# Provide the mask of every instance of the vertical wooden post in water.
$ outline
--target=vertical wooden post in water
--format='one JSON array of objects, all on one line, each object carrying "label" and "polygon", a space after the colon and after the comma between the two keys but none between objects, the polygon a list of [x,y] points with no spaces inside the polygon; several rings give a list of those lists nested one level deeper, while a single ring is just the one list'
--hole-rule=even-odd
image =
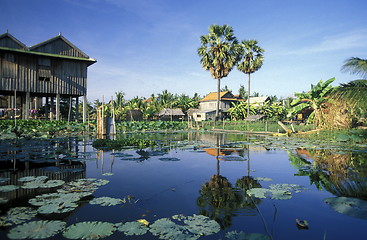
[{"label": "vertical wooden post in water", "polygon": [[75,121],[78,122],[79,114],[79,97],[76,97],[75,110]]},{"label": "vertical wooden post in water", "polygon": [[87,121],[87,99],[85,94],[83,97],[83,123],[86,123]]},{"label": "vertical wooden post in water", "polygon": [[56,95],[56,120],[60,120],[60,95],[58,92]]}]

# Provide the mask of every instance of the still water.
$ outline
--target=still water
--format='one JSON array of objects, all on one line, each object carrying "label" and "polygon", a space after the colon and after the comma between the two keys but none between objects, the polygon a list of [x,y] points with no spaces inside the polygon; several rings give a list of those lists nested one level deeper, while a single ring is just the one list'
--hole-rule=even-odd
[{"label": "still water", "polygon": [[[21,238],[76,239],[234,239],[366,239],[367,229],[367,203],[362,199],[367,199],[367,160],[366,151],[315,146],[311,144],[267,137],[228,134],[191,132],[184,133],[124,135],[117,138],[130,137],[155,140],[157,144],[153,148],[137,149],[130,147],[117,150],[96,149],[92,147],[93,139],[88,137],[42,140],[2,141],[0,147],[0,168],[1,226],[0,239]],[[35,206],[30,199],[49,193],[54,193],[69,183],[92,178],[96,181],[107,180],[95,187],[90,195],[75,200],[68,211],[48,213],[40,210],[42,204]],[[97,230],[104,223],[110,223],[110,233],[95,233],[89,236],[70,233],[77,228],[82,228],[78,223],[94,223],[89,231]],[[36,227],[28,223],[46,221],[60,221],[62,226],[51,235],[37,235],[46,224]],[[50,180],[64,180],[64,185],[33,187],[29,182],[39,176],[48,176],[40,181],[45,185]],[[121,224],[145,220],[142,232],[118,229]],[[115,205],[91,204],[102,196],[120,200]],[[19,207],[25,207],[36,212],[28,219],[20,214],[11,215],[12,209],[26,210]],[[195,231],[190,221],[200,215],[205,216],[194,223]],[[61,202],[55,208],[64,209]],[[165,220],[166,225],[160,226],[161,219]],[[16,186],[9,189],[7,185]]]}]

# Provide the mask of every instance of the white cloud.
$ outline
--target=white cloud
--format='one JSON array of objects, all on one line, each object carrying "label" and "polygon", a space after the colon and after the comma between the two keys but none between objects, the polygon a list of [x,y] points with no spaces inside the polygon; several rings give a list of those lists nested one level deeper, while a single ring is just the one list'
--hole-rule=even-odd
[{"label": "white cloud", "polygon": [[341,33],[324,37],[320,39],[319,43],[314,45],[306,46],[297,50],[290,51],[286,52],[286,55],[303,55],[319,53],[337,51],[353,49],[358,48],[365,48],[367,40],[367,29],[358,30],[347,32]]}]

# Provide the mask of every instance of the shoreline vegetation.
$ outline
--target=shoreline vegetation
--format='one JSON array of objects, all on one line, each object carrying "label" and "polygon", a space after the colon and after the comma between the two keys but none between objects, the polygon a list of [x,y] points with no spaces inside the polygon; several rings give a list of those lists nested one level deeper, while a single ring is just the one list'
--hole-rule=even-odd
[{"label": "shoreline vegetation", "polygon": [[[202,133],[207,131],[240,134],[264,135],[276,137],[284,137],[287,139],[301,139],[305,141],[321,141],[325,143],[333,144],[337,143],[350,145],[359,144],[366,147],[367,141],[367,127],[360,127],[349,129],[318,129],[312,125],[305,125],[286,123],[287,128],[294,129],[293,134],[288,134],[277,122],[271,121],[246,122],[244,121],[226,121],[216,122],[212,121],[197,123],[195,125],[191,124],[186,121],[134,121],[128,122],[122,121],[116,123],[117,134],[122,134],[138,132],[146,133],[153,132],[197,131]],[[0,140],[11,139],[51,138],[63,136],[94,135],[96,134],[94,123],[84,123],[61,121],[23,120],[17,120],[16,123],[12,120],[0,120]]]}]

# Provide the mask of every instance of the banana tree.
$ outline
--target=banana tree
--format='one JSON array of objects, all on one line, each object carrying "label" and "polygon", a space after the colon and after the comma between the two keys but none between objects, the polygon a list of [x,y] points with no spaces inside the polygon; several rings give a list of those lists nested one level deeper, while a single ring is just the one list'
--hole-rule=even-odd
[{"label": "banana tree", "polygon": [[303,112],[304,110],[308,110],[311,112],[307,119],[307,123],[310,123],[316,120],[316,124],[322,124],[322,120],[320,114],[322,109],[327,107],[327,102],[329,101],[328,97],[334,88],[330,85],[336,78],[331,78],[324,82],[321,80],[315,85],[311,84],[311,91],[304,93],[295,93],[296,99],[292,101],[291,105],[292,107],[289,112],[287,117],[295,116],[293,115]]}]

